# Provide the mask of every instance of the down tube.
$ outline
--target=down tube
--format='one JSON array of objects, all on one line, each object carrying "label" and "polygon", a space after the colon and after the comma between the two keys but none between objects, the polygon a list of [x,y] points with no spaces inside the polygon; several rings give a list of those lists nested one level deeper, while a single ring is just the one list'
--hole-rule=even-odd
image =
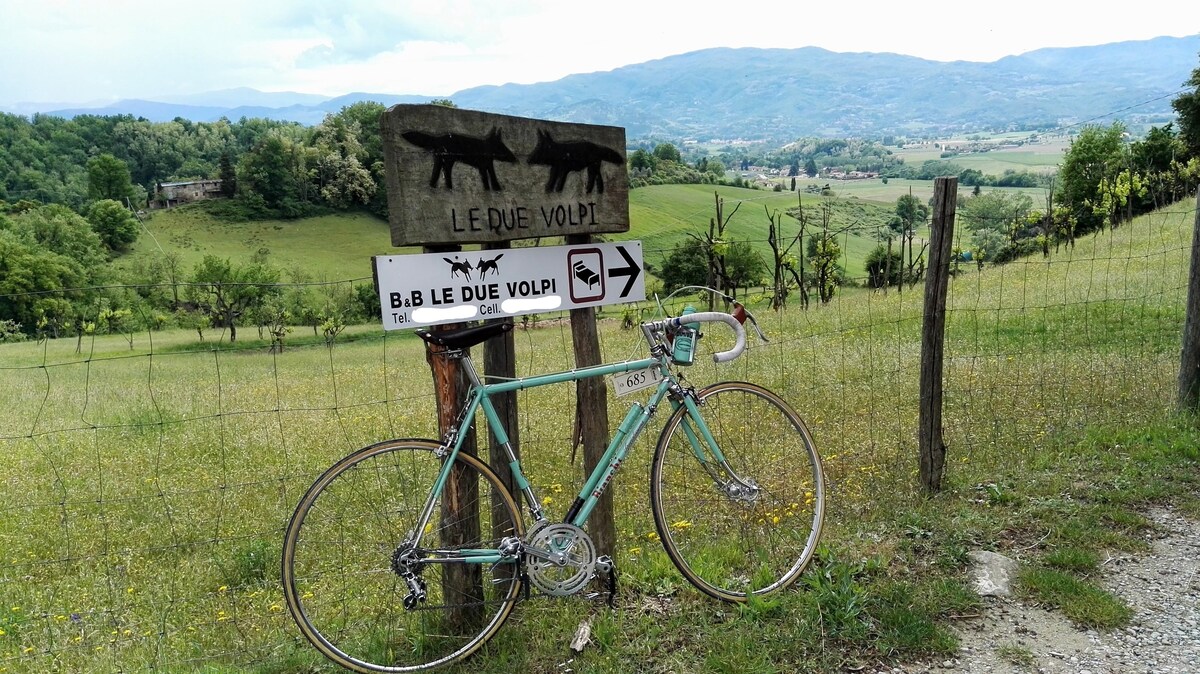
[{"label": "down tube", "polygon": [[627,455],[634,442],[646,426],[650,416],[666,395],[674,380],[668,377],[660,382],[658,387],[645,406],[635,402],[619,426],[613,439],[602,458],[588,479],[565,519],[576,526],[583,527],[598,501]]}]

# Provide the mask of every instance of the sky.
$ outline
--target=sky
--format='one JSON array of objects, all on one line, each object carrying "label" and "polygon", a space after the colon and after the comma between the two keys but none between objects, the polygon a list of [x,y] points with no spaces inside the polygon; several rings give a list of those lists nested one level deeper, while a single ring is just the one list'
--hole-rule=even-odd
[{"label": "sky", "polygon": [[573,73],[596,72],[710,47],[819,47],[838,52],[893,52],[939,61],[989,61],[1046,47],[1072,47],[1200,33],[1200,7],[1192,0],[1143,0],[1115,15],[1086,2],[1007,0],[998,3],[830,2],[772,0],[722,3],[670,0],[319,0],[207,0],[191,3],[156,0],[0,0],[0,106],[15,110],[20,102],[100,104],[124,98],[159,98],[241,87],[334,96],[352,92],[446,96],[476,85],[552,81]]}]

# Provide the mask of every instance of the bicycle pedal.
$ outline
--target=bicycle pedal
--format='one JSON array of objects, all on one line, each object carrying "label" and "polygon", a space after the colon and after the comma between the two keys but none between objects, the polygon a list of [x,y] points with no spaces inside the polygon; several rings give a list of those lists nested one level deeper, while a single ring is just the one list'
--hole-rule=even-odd
[{"label": "bicycle pedal", "polygon": [[[608,555],[602,555],[596,559],[596,569],[598,572],[605,573],[607,578],[607,586],[608,604],[610,608],[614,608],[617,594],[617,580],[618,572],[614,560]],[[596,593],[597,596],[603,593]]]},{"label": "bicycle pedal", "polygon": [[610,609],[615,608],[615,601],[618,590],[617,571],[614,565],[608,575],[608,594],[609,592],[608,604]]}]

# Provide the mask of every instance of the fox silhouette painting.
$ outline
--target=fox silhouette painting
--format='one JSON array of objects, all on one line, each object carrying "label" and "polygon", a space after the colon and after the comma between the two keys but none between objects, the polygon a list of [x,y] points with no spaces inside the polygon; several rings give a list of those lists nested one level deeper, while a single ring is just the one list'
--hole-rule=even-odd
[{"label": "fox silhouette painting", "polygon": [[471,272],[472,266],[468,260],[458,261],[457,257],[453,260],[443,257],[443,260],[451,265],[451,276],[452,278],[456,276],[461,272],[465,277],[467,281],[471,281]]},{"label": "fox silhouette painting", "polygon": [[601,165],[605,161],[621,165],[624,161],[620,153],[610,148],[587,141],[565,142],[555,141],[548,132],[539,130],[537,145],[527,160],[530,165],[546,165],[550,167],[550,173],[545,188],[546,192],[563,192],[567,177],[573,172],[587,170],[587,193],[597,192],[604,193],[604,187]]},{"label": "fox silhouette painting", "polygon": [[498,260],[504,256],[502,253],[491,259],[486,259],[480,258],[476,264],[476,269],[479,273],[479,279],[481,280],[486,277],[488,270],[492,271],[494,275],[498,274]]},{"label": "fox silhouette painting", "polygon": [[517,161],[515,155],[502,141],[500,131],[494,127],[486,137],[480,138],[454,133],[433,135],[418,131],[406,131],[400,135],[410,143],[427,151],[433,155],[433,166],[430,187],[437,188],[440,176],[448,189],[453,189],[452,175],[455,164],[461,162],[473,167],[479,172],[485,191],[500,191],[501,187],[496,174],[495,161],[512,163]]}]

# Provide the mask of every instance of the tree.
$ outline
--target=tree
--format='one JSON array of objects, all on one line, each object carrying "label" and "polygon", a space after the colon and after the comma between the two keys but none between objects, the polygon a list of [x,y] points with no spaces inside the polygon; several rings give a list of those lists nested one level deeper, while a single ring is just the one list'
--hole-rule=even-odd
[{"label": "tree", "polygon": [[663,283],[663,291],[669,293],[682,287],[691,285],[702,286],[708,282],[708,260],[704,247],[691,241],[687,241],[677,244],[663,262],[661,271],[659,275]]},{"label": "tree", "polygon": [[[337,117],[345,119],[348,128],[353,128],[357,135],[357,157],[361,165],[370,175],[376,185],[367,207],[371,212],[383,218],[387,218],[388,210],[386,194],[386,175],[382,137],[380,129],[381,118],[386,109],[381,103],[370,101],[361,101],[343,108],[337,113]],[[454,107],[452,101],[449,106]]]},{"label": "tree", "polygon": [[82,287],[86,274],[81,265],[70,258],[36,245],[33,241],[17,232],[0,226],[0,320],[7,320],[21,324],[27,333],[31,333],[40,322],[51,325],[51,333],[57,334],[59,326],[70,324],[74,311],[73,304],[62,291]]},{"label": "tree", "polygon": [[188,292],[192,300],[214,318],[215,322],[229,330],[230,342],[236,341],[236,320],[244,313],[257,308],[266,301],[280,295],[279,281],[280,275],[278,270],[264,262],[253,262],[242,265],[234,265],[228,258],[223,259],[207,254],[194,270]]},{"label": "tree", "polygon": [[1012,238],[1014,224],[1023,222],[1026,216],[1032,209],[1032,198],[1026,194],[996,190],[991,190],[961,201],[957,217],[964,227],[971,231],[990,229]]},{"label": "tree", "polygon": [[[966,230],[971,231],[974,250],[973,256],[979,259],[995,260],[1007,257],[1004,253],[1005,249],[1034,234],[1028,218],[1033,206],[1032,198],[1025,194],[995,190],[991,190],[961,201],[956,217]],[[986,255],[980,255],[980,250],[986,251]]]},{"label": "tree", "polygon": [[1132,144],[1130,148],[1131,162],[1134,169],[1143,175],[1143,179],[1149,193],[1149,199],[1142,200],[1138,205],[1138,212],[1146,212],[1164,204],[1179,200],[1185,191],[1188,184],[1185,175],[1187,148],[1169,122],[1165,127],[1152,127],[1143,139]]},{"label": "tree", "polygon": [[707,260],[708,274],[704,285],[717,291],[710,293],[708,299],[708,311],[713,310],[716,296],[723,290],[723,282],[726,277],[725,258],[727,244],[724,238],[724,232],[729,222],[743,203],[739,202],[728,216],[724,216],[724,200],[714,191],[715,209],[715,218],[711,218],[708,232],[706,236],[690,235],[699,242]]},{"label": "tree", "polygon": [[1114,180],[1119,173],[1126,168],[1122,137],[1124,133],[1124,126],[1119,122],[1114,122],[1110,127],[1085,126],[1064,155],[1059,174],[1060,188],[1054,200],[1069,207],[1077,222],[1077,233],[1085,233],[1102,227],[1104,223],[1104,212],[1097,212],[1096,207],[1102,200],[1100,186],[1103,179]]},{"label": "tree", "polygon": [[916,283],[920,276],[915,269],[922,259],[921,255],[914,256],[913,246],[917,228],[925,223],[929,215],[929,207],[910,193],[898,198],[895,207],[895,216],[889,224],[891,228],[901,235],[901,255],[907,246],[907,278],[910,284]]},{"label": "tree", "polygon": [[376,191],[377,186],[370,172],[363,168],[358,158],[353,156],[346,158],[341,157],[334,153],[329,153],[318,159],[317,163],[320,171],[330,171],[331,179],[320,188],[321,197],[335,208],[344,209],[356,204],[368,204]]},{"label": "tree", "polygon": [[766,271],[766,266],[762,258],[748,241],[735,241],[730,243],[724,255],[724,271],[723,288],[728,290],[729,295],[736,298],[738,288],[746,289],[752,286],[761,285]]},{"label": "tree", "polygon": [[94,200],[112,199],[122,202],[127,198],[132,198],[135,194],[132,185],[130,171],[124,162],[110,154],[101,154],[87,161],[88,189],[88,196]]},{"label": "tree", "polygon": [[105,246],[114,251],[124,251],[137,240],[139,233],[138,223],[135,216],[122,203],[109,199],[95,202],[88,211],[87,219]]},{"label": "tree", "polygon": [[134,336],[137,326],[131,310],[127,308],[115,308],[105,305],[100,310],[96,316],[95,327],[101,334],[123,334],[131,349],[133,348]]},{"label": "tree", "polygon": [[[772,212],[764,204],[764,209],[769,220],[768,243],[772,251],[772,296],[771,305],[773,309],[779,310],[786,306],[786,301],[789,291],[787,275],[791,276],[804,296],[804,283],[797,270],[798,261],[796,255],[792,254],[792,248],[802,241],[805,227],[801,202],[796,217],[800,225],[799,230],[795,236],[791,237],[784,243],[781,230],[781,220],[778,211]],[[806,300],[802,303],[807,308]]]},{"label": "tree", "polygon": [[1186,148],[1188,158],[1195,158],[1200,157],[1200,67],[1196,67],[1189,78],[1183,85],[1189,87],[1193,90],[1183,93],[1172,101],[1172,106],[1178,116],[1180,138]]},{"label": "tree", "polygon": [[662,161],[668,161],[681,162],[681,155],[678,149],[672,143],[661,143],[656,145],[653,151],[653,156]]},{"label": "tree", "polygon": [[959,184],[966,186],[979,186],[984,184],[984,174],[979,169],[964,169],[959,175]]},{"label": "tree", "polygon": [[713,177],[714,180],[719,180],[724,179],[727,170],[726,166],[721,160],[713,158],[707,158],[706,172]]},{"label": "tree", "polygon": [[330,114],[314,131],[315,164],[318,187],[321,197],[333,207],[344,209],[356,204],[368,204],[378,188],[375,179],[361,162],[367,157],[362,142],[362,131],[360,123],[351,116],[344,114],[334,115]]},{"label": "tree", "polygon": [[109,269],[107,252],[101,239],[86,219],[65,206],[57,204],[49,204],[25,211],[14,219],[14,229],[25,232],[36,245],[78,262],[85,275],[80,284],[99,285],[107,276]]},{"label": "tree", "polygon": [[1114,229],[1122,220],[1122,209],[1124,209],[1126,220],[1132,219],[1132,208],[1133,202],[1145,196],[1146,191],[1142,175],[1129,169],[1122,170],[1114,177],[1103,177],[1098,187],[1099,198],[1093,205],[1093,212],[1106,217]]},{"label": "tree", "polygon": [[830,231],[827,219],[821,234],[809,238],[807,246],[808,257],[812,264],[813,270],[813,282],[820,300],[824,304],[830,302],[834,296],[836,288],[841,282],[841,268],[839,264],[842,252],[840,247],[835,238]]},{"label": "tree", "polygon": [[869,286],[876,289],[888,286],[898,286],[901,281],[901,275],[902,261],[900,252],[895,250],[889,251],[887,246],[880,244],[867,255],[863,264],[868,277]]},{"label": "tree", "polygon": [[287,217],[295,217],[304,213],[308,182],[304,152],[294,141],[279,133],[271,133],[254,148],[243,155],[239,175],[246,188],[258,194],[269,208],[279,211]]},{"label": "tree", "polygon": [[226,197],[233,197],[237,191],[237,179],[235,167],[228,152],[223,152],[220,157],[218,172],[218,176],[221,182],[220,187],[220,193]]},{"label": "tree", "polygon": [[639,148],[629,155],[630,168],[634,170],[646,170],[653,171],[655,165],[657,160],[654,156],[643,149]]},{"label": "tree", "polygon": [[819,170],[814,158],[811,157],[807,159],[805,166],[805,171],[808,176],[814,178],[819,175]]}]

